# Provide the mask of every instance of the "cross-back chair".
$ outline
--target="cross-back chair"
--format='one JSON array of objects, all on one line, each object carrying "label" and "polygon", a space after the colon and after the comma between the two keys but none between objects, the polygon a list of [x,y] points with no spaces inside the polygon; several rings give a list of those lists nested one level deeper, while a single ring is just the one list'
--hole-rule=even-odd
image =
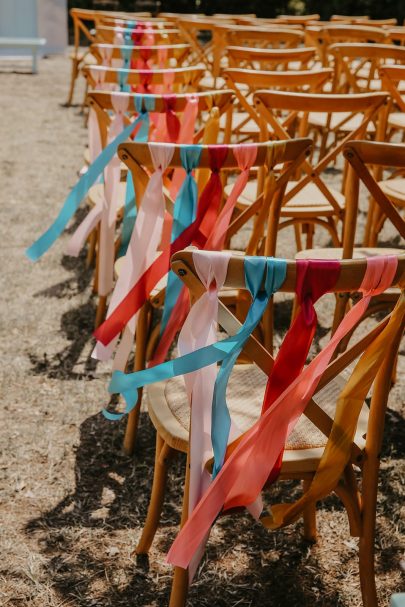
[{"label": "cross-back chair", "polygon": [[150,70],[151,66],[160,68],[179,67],[189,64],[191,46],[186,44],[132,46],[124,45],[93,43],[89,49],[99,65],[107,65],[119,67],[124,67],[124,63],[127,62],[128,66],[140,66]]},{"label": "cross-back chair", "polygon": [[234,68],[257,69],[271,71],[275,70],[286,71],[290,69],[298,70],[309,69],[315,57],[316,52],[316,48],[278,49],[272,49],[252,48],[240,46],[229,46],[225,48],[228,59],[230,68]]},{"label": "cross-back chair", "polygon": [[[258,144],[255,164],[265,170],[263,189],[255,202],[243,215],[231,220],[231,215],[228,215],[228,223],[224,237],[221,241],[225,242],[234,235],[250,220],[256,218],[256,223],[268,215],[273,198],[283,194],[288,180],[310,151],[311,143],[310,139],[299,139],[280,144],[264,143]],[[138,320],[136,333],[135,370],[143,369],[154,354],[160,338],[160,326],[152,328],[152,319],[154,310],[161,308],[165,300],[165,284],[160,283],[150,293],[142,305]],[[133,144],[122,145],[119,149],[119,156],[127,165],[132,174],[135,187],[137,201],[141,201],[149,179],[146,171],[150,171],[153,165],[150,150],[147,144]],[[216,146],[203,145],[196,175],[196,179],[199,193],[203,191],[209,177],[212,149]],[[134,446],[139,416],[139,406],[129,414],[123,449],[128,453],[132,453]],[[236,170],[238,165],[233,151],[242,146],[228,145],[221,174]],[[176,145],[174,149],[174,153],[168,169],[182,167],[181,146]],[[270,307],[263,326],[267,341],[272,340],[272,322]],[[237,293],[228,292],[221,295],[235,308],[238,304]],[[220,247],[224,245],[208,236],[207,245],[198,245]],[[272,171],[275,165],[281,163],[283,168],[275,179]],[[167,210],[172,213],[172,204],[170,197],[166,196]],[[211,141],[219,132],[219,124],[215,133],[211,133]],[[208,137],[202,143],[207,143]]]},{"label": "cross-back chair", "polygon": [[[190,99],[198,104],[195,114],[196,121],[192,130],[190,143],[198,143],[203,141],[207,144],[217,142],[220,117],[226,113],[233,100],[233,91],[225,90],[212,93],[179,94],[174,96],[168,105],[165,95],[141,95],[126,93],[120,93],[120,97],[128,100],[123,126],[130,125],[130,118],[137,116],[139,109],[137,102],[141,100],[143,109],[147,109],[145,103],[152,103],[153,109],[148,112],[155,117],[150,122],[148,138],[160,140],[161,134],[161,121],[168,120],[168,115],[175,114],[181,122]],[[90,109],[95,112],[97,119],[97,127],[100,137],[102,150],[109,143],[109,130],[115,114],[115,104],[110,92],[94,91],[89,94],[88,99]],[[100,228],[95,228],[89,236],[88,261],[89,266],[95,260],[94,291],[98,293],[98,303],[95,324],[97,328],[104,318],[110,289],[100,289],[99,273],[104,271],[100,266],[100,255],[106,255],[100,251]],[[118,224],[130,211],[128,206],[132,202],[127,200],[128,177],[126,164],[121,163],[120,182],[116,184],[114,191],[114,204],[117,211],[117,218]],[[106,193],[104,183],[97,183],[88,190],[88,201],[91,209],[102,208]],[[120,235],[115,243],[113,252],[118,255],[123,243]],[[139,192],[132,204],[140,204]],[[225,131],[225,137],[230,131],[230,125]],[[205,179],[202,171],[199,180]],[[137,194],[136,183],[134,182],[135,194]],[[167,186],[171,185],[169,180]]]},{"label": "cross-back chair", "polygon": [[405,49],[392,44],[345,43],[332,45],[329,49],[329,52],[334,59],[335,67],[334,91],[337,92],[347,93],[352,92],[357,93],[372,90],[381,90],[381,81],[378,72],[379,66],[389,63],[403,65],[405,64]]},{"label": "cross-back chair", "polygon": [[379,75],[381,79],[381,88],[390,94],[390,103],[387,109],[387,128],[386,139],[390,140],[398,131],[402,136],[403,141],[405,132],[405,101],[403,95],[404,91],[405,73],[405,65],[396,65],[384,64],[379,67]]},{"label": "cross-back chair", "polygon": [[[350,534],[359,538],[359,563],[361,590],[365,607],[377,607],[374,567],[374,542],[379,460],[391,376],[405,324],[405,298],[403,292],[396,309],[380,323],[368,331],[345,352],[330,363],[333,349],[348,329],[349,319],[336,337],[328,354],[322,353],[313,364],[319,364],[319,383],[314,382],[306,394],[299,397],[299,384],[306,381],[306,371],[286,388],[277,401],[292,406],[299,402],[301,415],[292,432],[287,432],[278,480],[294,479],[303,481],[303,498],[294,504],[286,504],[262,511],[262,524],[272,529],[292,523],[300,516],[304,516],[304,536],[313,542],[316,538],[316,502],[334,491],[344,504],[349,520]],[[147,521],[137,548],[137,554],[147,553],[157,529],[164,496],[167,473],[172,457],[179,451],[187,454],[181,525],[184,529],[169,553],[169,561],[181,566],[175,567],[169,607],[182,607],[186,602],[189,579],[188,567],[193,549],[197,549],[225,502],[233,480],[225,480],[221,486],[220,475],[205,491],[211,495],[207,503],[203,492],[197,510],[207,505],[207,516],[199,519],[195,510],[189,522],[190,462],[190,434],[200,441],[202,429],[190,427],[191,417],[186,391],[180,377],[173,378],[149,385],[147,391],[149,414],[157,433],[154,479]],[[265,485],[278,451],[272,455],[271,463],[253,447],[249,459],[244,454],[248,435],[262,440],[263,449],[271,450],[272,435],[278,423],[266,424],[265,418],[277,417],[276,408],[261,411],[267,379],[274,368],[274,358],[252,334],[245,343],[243,350],[251,363],[235,365],[227,390],[227,401],[231,418],[243,435],[228,445],[223,472],[225,479],[232,463],[239,467],[247,485],[255,465],[255,453],[260,457],[257,463],[263,470],[261,488]],[[172,257],[172,269],[188,287],[193,302],[197,300],[206,292],[193,258],[200,252],[182,251]],[[336,293],[360,290],[367,267],[367,260],[341,261],[338,279],[327,291]],[[236,255],[230,257],[224,286],[231,288],[246,289],[246,272],[244,259]],[[235,335],[242,325],[224,304],[219,303],[218,322],[228,335]],[[297,289],[297,264],[288,260],[285,280],[279,290],[292,293]],[[405,256],[401,255],[392,266],[389,284],[404,286]],[[351,391],[362,382],[363,388],[355,405]],[[364,402],[373,381],[370,408]],[[372,352],[377,352],[371,371],[367,364]],[[365,353],[352,374],[349,366]],[[188,530],[190,523],[198,535],[197,541]],[[205,470],[212,471],[212,460],[207,460]],[[329,267],[325,265],[323,279],[328,280]],[[199,529],[198,520],[203,520],[204,530]],[[217,481],[219,485],[219,496],[215,496]],[[211,392],[205,405],[210,407]],[[361,479],[361,490],[357,480],[358,475]],[[184,545],[178,547],[183,535]]]},{"label": "cross-back chair", "polygon": [[[387,98],[386,93],[372,93],[352,95],[317,94],[258,91],[254,94],[254,105],[264,122],[268,124],[274,136],[284,139],[289,136],[288,127],[294,119],[299,118],[299,124],[296,132],[300,136],[304,136],[309,132],[309,112],[317,112],[335,116],[337,121],[345,122],[359,114],[361,119],[339,139],[323,154],[321,146],[318,158],[306,161],[301,168],[301,173],[295,182],[290,182],[282,205],[274,212],[276,216],[283,219],[278,225],[278,230],[294,225],[297,250],[302,250],[301,232],[303,228],[307,235],[307,248],[311,248],[314,228],[319,226],[327,230],[335,246],[341,246],[341,231],[338,227],[345,217],[345,194],[350,186],[351,172],[343,171],[341,191],[327,183],[325,179],[325,170],[336,162],[346,142],[352,139],[365,138],[367,126],[377,115]],[[240,199],[241,204],[249,204],[249,198],[255,190],[255,183],[251,181]],[[272,255],[276,253],[277,232],[274,232],[268,246],[268,254]],[[264,126],[262,138],[267,134]]]},{"label": "cross-back chair", "polygon": [[261,120],[252,101],[252,96],[255,91],[262,89],[321,92],[326,84],[330,81],[333,75],[332,70],[326,68],[318,70],[286,71],[271,71],[236,68],[227,68],[222,73],[226,86],[234,91],[240,107],[239,112],[234,106],[232,118],[232,131],[235,138],[245,139],[259,136]]},{"label": "cross-back chair", "polygon": [[[343,148],[343,154],[352,171],[351,187],[347,190],[346,203],[346,214],[342,244],[341,248],[315,248],[299,252],[295,258],[300,259],[356,259],[381,255],[400,255],[403,251],[395,247],[378,246],[378,234],[387,218],[394,227],[395,234],[403,240],[405,236],[405,221],[398,212],[386,191],[389,190],[389,181],[378,183],[375,177],[377,167],[389,166],[405,170],[405,149],[403,145],[360,140],[358,141],[348,141]],[[368,218],[365,228],[365,234],[369,231],[368,241],[362,246],[358,245],[362,241],[361,229],[359,222],[359,181],[365,185],[371,197],[367,214]],[[399,291],[395,289],[390,289],[373,300],[373,305],[369,305],[369,314],[393,308],[398,299]],[[352,293],[340,294],[336,300],[336,304],[332,329],[334,332],[351,303]]]},{"label": "cross-back chair", "polygon": [[[83,53],[79,52],[81,36],[85,36],[86,42],[93,43],[95,40],[95,35],[90,23],[95,27],[102,22],[103,18],[117,19],[125,17],[125,13],[92,10],[77,8],[73,8],[69,11],[73,22],[74,40],[74,48],[70,57],[72,62],[71,78],[68,98],[66,103],[67,107],[71,105],[73,98],[76,80],[80,72],[80,68],[85,61],[88,55],[88,50]],[[144,12],[139,13],[134,13],[130,19],[140,19],[150,17],[150,13]]]},{"label": "cross-back chair", "polygon": [[330,24],[323,26],[311,26],[306,29],[306,33],[307,43],[318,48],[319,56],[324,66],[329,66],[329,49],[333,44],[342,43],[349,43],[353,44],[360,43],[376,43],[383,44],[387,39],[387,32],[379,28],[355,25],[351,25]]}]

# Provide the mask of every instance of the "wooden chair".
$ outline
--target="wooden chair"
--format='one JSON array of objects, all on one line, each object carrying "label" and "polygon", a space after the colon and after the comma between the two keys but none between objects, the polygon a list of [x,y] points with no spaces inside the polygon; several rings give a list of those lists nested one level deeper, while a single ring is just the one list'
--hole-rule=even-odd
[{"label": "wooden chair", "polygon": [[381,44],[386,42],[387,38],[387,32],[382,29],[369,27],[362,25],[350,25],[331,24],[323,26],[313,26],[306,28],[306,45],[317,47],[320,60],[325,67],[329,67],[329,49],[332,44],[343,43],[377,43]]},{"label": "wooden chair", "polygon": [[[271,143],[258,144],[257,165],[262,167],[266,172],[263,187],[254,204],[241,215],[231,222],[227,231],[228,239],[239,231],[249,220],[254,219],[255,226],[260,225],[270,212],[272,200],[276,197],[282,196],[289,178],[310,152],[311,143],[310,139],[297,139],[273,148]],[[153,292],[141,310],[136,333],[136,345],[135,370],[143,369],[151,358],[158,341],[159,333],[159,325],[152,330],[152,319],[154,310],[161,308],[164,302],[164,285],[160,285]],[[152,164],[148,145],[134,143],[120,146],[119,155],[131,171],[136,189],[136,199],[141,201],[148,179],[144,169],[151,170]],[[129,454],[133,452],[139,417],[139,406],[129,414],[124,441],[124,451]],[[196,178],[200,194],[208,178],[209,160],[207,146],[203,148]],[[231,144],[222,174],[237,169]],[[272,320],[270,308],[265,320],[264,331],[267,341],[272,343]],[[169,169],[181,166],[179,146],[177,146]],[[219,123],[217,127],[208,132],[202,143],[206,144],[209,140],[214,141],[219,132]],[[274,178],[272,171],[275,165],[280,163],[284,165],[278,177]],[[222,294],[235,308],[235,292]],[[248,247],[250,252],[255,253],[253,240]],[[253,227],[253,235],[257,232],[258,227]],[[138,404],[141,402],[142,394],[140,394]],[[146,531],[146,535],[150,537],[150,531]],[[167,208],[171,213],[170,203]]]},{"label": "wooden chair", "polygon": [[114,66],[122,66],[124,52],[128,58],[129,65],[134,64],[138,61],[142,61],[146,68],[154,66],[162,68],[179,67],[189,64],[191,47],[186,44],[135,46],[107,44],[93,43],[90,47],[91,54],[95,57],[97,64],[104,65],[107,57],[107,65]]},{"label": "wooden chair", "polygon": [[253,27],[251,26],[240,26],[219,24],[215,26],[213,37],[213,54],[212,73],[215,80],[220,75],[221,61],[225,53],[225,49],[229,46],[242,46],[250,48],[268,48],[281,49],[296,48],[302,44],[304,36],[302,31],[280,27],[272,26]]},{"label": "wooden chair", "polygon": [[[184,38],[181,33],[177,28],[170,28],[162,29],[157,26],[154,28],[143,29],[142,36],[154,36],[154,44],[169,44],[184,43]],[[94,42],[114,44],[119,34],[125,37],[125,35],[130,36],[133,32],[133,28],[117,26],[100,26],[97,27],[94,38]]]},{"label": "wooden chair", "polygon": [[[198,143],[203,140],[207,143],[217,143],[220,116],[226,113],[233,100],[233,91],[225,90],[212,93],[194,93],[198,100],[198,113],[193,142]],[[89,107],[96,112],[101,141],[103,149],[107,144],[109,127],[115,114],[110,92],[94,91],[88,95]],[[95,255],[95,264],[94,291],[98,292],[99,245],[98,232],[94,231],[89,240],[88,259],[88,265],[92,264]],[[125,203],[126,191],[125,179],[127,166],[122,162],[121,167],[121,182],[117,191],[116,207],[118,211],[117,221],[121,220]],[[88,193],[88,203],[91,208],[101,204],[104,198],[104,183],[92,185]],[[95,323],[96,329],[104,318],[107,305],[108,296],[103,294],[98,296],[98,303]],[[187,104],[188,94],[179,94],[173,103],[173,111],[181,117]],[[164,95],[153,95],[155,107],[153,111],[158,115],[165,115],[166,109]],[[135,103],[136,94],[120,93],[129,97],[129,105],[126,120],[129,124],[129,116],[137,114]],[[119,238],[115,245],[115,251],[118,252],[121,244]],[[230,125],[225,132],[230,134]],[[137,196],[138,205],[141,199]]]},{"label": "wooden chair", "polygon": [[386,134],[386,140],[391,140],[394,135],[398,133],[404,138],[405,132],[405,101],[403,96],[404,92],[405,72],[405,65],[388,65],[382,64],[379,69],[379,75],[381,79],[381,88],[390,94],[390,103],[387,109],[387,116],[386,116],[388,132]]},{"label": "wooden chair", "polygon": [[306,70],[310,69],[311,65],[315,59],[316,49],[312,48],[282,49],[272,49],[252,48],[240,46],[228,46],[225,50],[228,60],[230,68],[255,69],[270,71]]},{"label": "wooden chair", "polygon": [[[80,72],[80,69],[86,60],[89,51],[80,52],[80,41],[81,35],[84,35],[86,41],[91,43],[95,41],[95,36],[90,23],[94,26],[102,22],[104,16],[113,19],[125,17],[125,13],[118,13],[103,11],[98,11],[76,8],[71,8],[70,13],[73,22],[74,38],[74,49],[70,56],[72,63],[72,68],[69,92],[66,107],[72,104],[76,80]],[[143,19],[141,17],[149,17],[151,13],[134,13],[131,18]]]},{"label": "wooden chair", "polygon": [[[226,87],[233,90],[239,103],[240,108],[232,107],[232,132],[235,139],[243,140],[260,137],[261,119],[252,101],[252,95],[259,89],[321,92],[326,84],[331,80],[333,74],[330,69],[292,71],[270,71],[235,68],[228,68],[222,72]],[[262,140],[266,140],[268,136],[264,134]]]},{"label": "wooden chair", "polygon": [[[390,166],[405,170],[405,147],[401,145],[366,141],[348,141],[343,148],[343,154],[352,169],[351,188],[347,190],[346,205],[346,214],[342,244],[342,248],[314,248],[300,252],[296,255],[296,259],[356,259],[380,255],[396,255],[401,254],[403,250],[393,247],[386,247],[378,246],[377,237],[384,223],[388,218],[394,227],[396,232],[400,238],[405,239],[405,222],[395,208],[395,203],[386,193],[390,191],[389,181],[377,183],[375,177],[370,171],[368,166],[372,166],[374,174],[379,166]],[[368,241],[364,246],[355,245],[361,241],[358,227],[359,211],[359,180],[365,185],[371,196],[368,213],[370,227],[365,226],[365,232],[370,231]],[[373,305],[369,307],[370,313],[377,311],[393,308],[398,299],[399,293],[397,289],[389,289],[382,295],[375,298]],[[337,327],[351,303],[352,293],[340,294],[336,301],[333,325],[333,332]]]},{"label": "wooden chair", "polygon": [[352,92],[356,93],[374,90],[381,90],[381,82],[378,70],[381,65],[389,63],[401,65],[405,65],[405,49],[392,44],[343,43],[330,46],[329,51],[330,55],[334,58],[335,66],[334,92],[347,93]]},{"label": "wooden chair", "polygon": [[[307,248],[312,248],[312,242],[314,227],[319,226],[327,230],[335,246],[341,246],[338,224],[345,221],[345,195],[350,187],[351,174],[344,171],[341,192],[326,183],[324,170],[335,162],[347,141],[365,137],[368,125],[377,115],[387,98],[386,93],[370,93],[346,96],[345,95],[297,93],[258,91],[254,94],[254,103],[256,109],[265,123],[269,125],[274,136],[284,139],[288,137],[288,128],[295,119],[299,120],[297,132],[300,137],[308,134],[308,116],[310,112],[318,112],[335,117],[335,128],[339,127],[340,122],[347,122],[360,114],[360,119],[341,139],[337,139],[324,155],[321,148],[318,160],[307,161],[302,166],[302,173],[295,182],[290,182],[282,205],[274,212],[276,216],[284,220],[279,222],[278,229],[294,225],[297,251],[302,250],[301,235],[301,228],[307,233]],[[250,197],[255,189],[255,183],[250,181],[240,200],[241,204],[249,204]],[[268,245],[268,254],[275,255],[277,234],[275,231]],[[262,138],[267,134],[264,127]],[[340,120],[339,115],[345,116]]]},{"label": "wooden chair", "polygon": [[[390,380],[405,323],[405,303],[403,293],[401,303],[395,319],[394,334],[387,346],[385,356],[376,373],[370,407],[363,404],[354,437],[349,441],[345,451],[347,462],[341,477],[331,489],[342,500],[348,515],[351,535],[360,538],[359,561],[361,590],[365,607],[377,607],[374,567],[374,542],[379,461],[384,424],[384,417],[390,389]],[[327,366],[315,391],[298,423],[287,440],[279,480],[300,479],[303,483],[303,491],[307,491],[318,468],[326,445],[335,439],[337,430],[334,419],[338,396],[347,383],[351,363],[378,339],[389,321],[387,317]],[[153,488],[147,519],[137,550],[138,555],[148,552],[158,525],[164,497],[166,479],[171,460],[177,452],[189,453],[190,410],[182,378],[173,379],[148,386],[147,393],[149,414],[157,434]],[[228,386],[227,400],[231,416],[242,432],[247,431],[259,418],[267,377],[273,365],[273,358],[252,335],[245,344],[244,352],[253,364],[235,366]],[[193,301],[206,291],[197,275],[191,251],[183,251],[172,257],[172,268],[188,287]],[[357,290],[361,284],[366,265],[365,260],[341,261],[341,272],[333,291],[337,293]],[[182,607],[186,602],[188,586],[188,571],[175,566],[170,603],[170,607]],[[235,255],[230,261],[225,286],[231,288],[245,288],[244,260]],[[316,537],[316,516],[315,503],[311,502],[303,509],[305,538],[314,541]],[[236,334],[241,324],[224,305],[220,303],[218,324],[230,335]],[[294,293],[296,277],[295,262],[288,262],[286,279],[281,290]],[[188,516],[189,460],[188,456],[186,469],[181,526],[185,524]],[[403,278],[405,267],[405,254],[398,258],[399,266],[392,284],[397,285]],[[361,479],[361,491],[357,482],[357,470]]]},{"label": "wooden chair", "polygon": [[101,88],[105,85],[114,85],[118,91],[125,80],[125,86],[134,87],[141,87],[152,90],[156,86],[164,86],[168,92],[184,93],[198,90],[200,80],[204,75],[204,68],[194,66],[164,69],[141,70],[117,68],[97,65],[83,68],[83,72],[88,83],[89,89]]}]

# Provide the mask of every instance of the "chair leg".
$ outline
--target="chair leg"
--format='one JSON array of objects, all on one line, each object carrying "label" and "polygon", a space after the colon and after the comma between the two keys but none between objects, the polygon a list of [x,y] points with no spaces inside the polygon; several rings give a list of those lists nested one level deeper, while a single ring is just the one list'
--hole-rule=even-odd
[{"label": "chair leg", "polygon": [[69,91],[68,98],[65,105],[69,106],[72,104],[75,86],[76,81],[78,74],[78,66],[79,62],[77,58],[73,58],[72,61],[72,67],[71,76],[70,87]]},{"label": "chair leg", "polygon": [[[316,541],[317,534],[316,529],[316,504],[312,504],[306,505],[303,512],[304,528],[304,538],[309,541],[314,542]],[[313,480],[303,480],[303,491],[305,492],[309,487],[312,481]]]},{"label": "chair leg", "polygon": [[107,306],[107,296],[99,296],[99,299],[96,314],[95,325],[95,329],[96,329],[100,326],[103,321],[105,317]]},{"label": "chair leg", "polygon": [[156,437],[156,442],[155,463],[152,490],[146,519],[141,536],[136,549],[136,554],[147,554],[151,546],[159,524],[164,498],[166,486],[168,470],[171,458],[174,453],[173,449],[169,446],[157,432]]},{"label": "chair leg", "polygon": [[88,240],[88,246],[86,260],[86,266],[87,268],[91,267],[94,263],[96,249],[97,237],[97,230],[93,230],[90,234]]},{"label": "chair leg", "polygon": [[[363,489],[362,530],[359,542],[359,566],[360,580],[363,603],[363,607],[378,607],[375,577],[374,553],[376,506],[378,483],[378,467],[376,463],[370,460],[376,459],[369,453],[370,459],[366,460],[363,471],[363,479],[368,476],[367,482]],[[371,473],[367,474],[367,467],[374,468]]]},{"label": "chair leg", "polygon": [[[186,603],[189,583],[189,571],[180,567],[175,567],[170,598],[169,607],[184,607]],[[188,500],[189,490],[190,472],[189,457],[188,455],[186,466],[186,474],[184,490],[181,524],[180,527],[183,527],[187,520],[188,516]]]},{"label": "chair leg", "polygon": [[[150,323],[150,306],[146,302],[140,311],[136,329],[136,343],[135,352],[134,371],[139,371],[145,369],[146,363],[146,352],[148,340]],[[127,424],[124,437],[123,446],[124,452],[128,455],[133,455],[136,437],[140,414],[140,410],[143,392],[140,388],[138,391],[138,400],[136,405],[128,416]]]}]

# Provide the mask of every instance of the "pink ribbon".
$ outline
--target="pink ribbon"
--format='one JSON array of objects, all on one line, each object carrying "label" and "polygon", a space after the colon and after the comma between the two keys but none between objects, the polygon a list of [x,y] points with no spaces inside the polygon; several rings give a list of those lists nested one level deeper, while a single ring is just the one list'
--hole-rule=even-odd
[{"label": "pink ribbon", "polygon": [[[204,468],[205,462],[212,456],[211,435],[211,410],[207,403],[211,403],[217,374],[217,366],[214,364],[192,373],[183,376],[191,409],[190,434],[190,482],[188,510],[190,515],[200,499],[210,484],[210,475]],[[180,357],[217,341],[218,292],[222,287],[226,277],[230,255],[219,254],[214,252],[204,256],[193,255],[196,270],[207,291],[197,301],[192,308],[184,324],[178,339],[178,350]],[[195,559],[195,567],[191,567],[190,576],[193,577],[196,568],[200,559],[199,554]],[[198,549],[203,552],[205,542]]]},{"label": "pink ribbon", "polygon": [[397,267],[397,257],[367,258],[367,268],[359,291],[363,293],[363,297],[347,314],[327,345],[277,399],[244,436],[195,508],[191,516],[177,537],[168,554],[167,561],[183,568],[188,567],[195,553],[220,511],[252,503],[260,493],[288,437],[315,391],[321,377],[330,361],[334,351],[342,338],[359,322],[368,306],[371,297],[383,292],[392,283]]},{"label": "pink ribbon", "polygon": [[[149,143],[149,148],[155,170],[149,181],[139,208],[134,228],[117,283],[113,292],[107,314],[107,319],[114,311],[117,306],[127,295],[156,257],[161,236],[165,211],[165,201],[163,191],[163,175],[172,158],[174,150],[173,145],[156,145]],[[98,359],[105,360],[109,358],[117,341],[118,336],[105,346],[98,341],[93,354]],[[135,332],[137,313],[129,319],[127,326],[133,336]]]}]

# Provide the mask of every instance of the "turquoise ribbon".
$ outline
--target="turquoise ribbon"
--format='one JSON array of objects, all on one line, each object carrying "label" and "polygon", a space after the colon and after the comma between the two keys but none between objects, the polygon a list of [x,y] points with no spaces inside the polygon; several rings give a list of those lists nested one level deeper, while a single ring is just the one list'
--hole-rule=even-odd
[{"label": "turquoise ribbon", "polygon": [[129,72],[128,71],[130,66],[130,62],[132,51],[132,47],[125,46],[121,46],[120,51],[123,62],[123,66],[117,70],[118,72],[118,81],[121,92],[130,92],[130,86],[127,84]]},{"label": "turquoise ribbon", "polygon": [[[111,421],[120,419],[134,408],[138,400],[138,389],[146,385],[170,379],[176,376],[186,374],[223,360],[241,346],[241,333],[244,344],[249,334],[245,336],[244,329],[248,321],[250,327],[257,325],[265,309],[264,303],[258,304],[262,299],[267,297],[267,290],[270,292],[282,283],[282,277],[285,276],[286,264],[285,260],[275,260],[271,258],[255,258],[266,260],[262,262],[248,262],[248,272],[257,272],[258,263],[266,264],[267,270],[264,292],[259,290],[256,298],[252,303],[249,309],[246,321],[236,335],[232,336],[183,356],[140,371],[128,374],[121,371],[114,371],[109,387],[109,392],[122,394],[126,402],[126,407],[124,413],[118,414],[103,410],[104,416]],[[249,286],[253,289],[256,279],[249,278]]]},{"label": "turquoise ribbon", "polygon": [[153,111],[155,107],[155,101],[153,97],[146,96],[144,97],[135,97],[135,106],[139,114],[135,121],[130,124],[111,142],[105,147],[99,155],[89,167],[85,174],[82,175],[65,200],[62,208],[53,224],[26,250],[26,255],[30,260],[35,261],[41,257],[54,243],[61,234],[81,203],[90,188],[96,181],[115,154],[119,145],[125,141],[131,134],[137,125],[141,124],[140,131],[142,132],[142,136],[149,131],[149,116],[148,112]]},{"label": "turquoise ribbon", "polygon": [[[202,147],[199,145],[184,146],[180,150],[181,163],[187,174],[177,195],[174,206],[172,230],[171,235],[171,242],[174,242],[179,235],[190,225],[195,218],[198,196],[198,189],[192,171],[199,165]],[[165,295],[165,300],[160,330],[160,334],[164,334],[163,333],[183,286],[182,282],[174,272],[170,270],[168,276],[168,280]]]},{"label": "turquoise ribbon", "polygon": [[285,260],[260,257],[245,257],[244,265],[245,273],[245,282],[252,296],[253,300],[244,323],[235,336],[237,340],[233,348],[222,362],[215,384],[213,397],[211,437],[214,455],[213,478],[217,475],[223,465],[231,426],[231,419],[226,400],[226,391],[230,375],[237,359],[247,339],[252,333],[261,319],[271,297],[282,285],[286,276],[287,265]]},{"label": "turquoise ribbon", "polygon": [[132,30],[136,28],[137,22],[135,21],[129,21],[125,24],[125,28],[131,30],[131,31],[124,31],[124,32],[123,36],[125,45],[133,45],[132,35]]}]

